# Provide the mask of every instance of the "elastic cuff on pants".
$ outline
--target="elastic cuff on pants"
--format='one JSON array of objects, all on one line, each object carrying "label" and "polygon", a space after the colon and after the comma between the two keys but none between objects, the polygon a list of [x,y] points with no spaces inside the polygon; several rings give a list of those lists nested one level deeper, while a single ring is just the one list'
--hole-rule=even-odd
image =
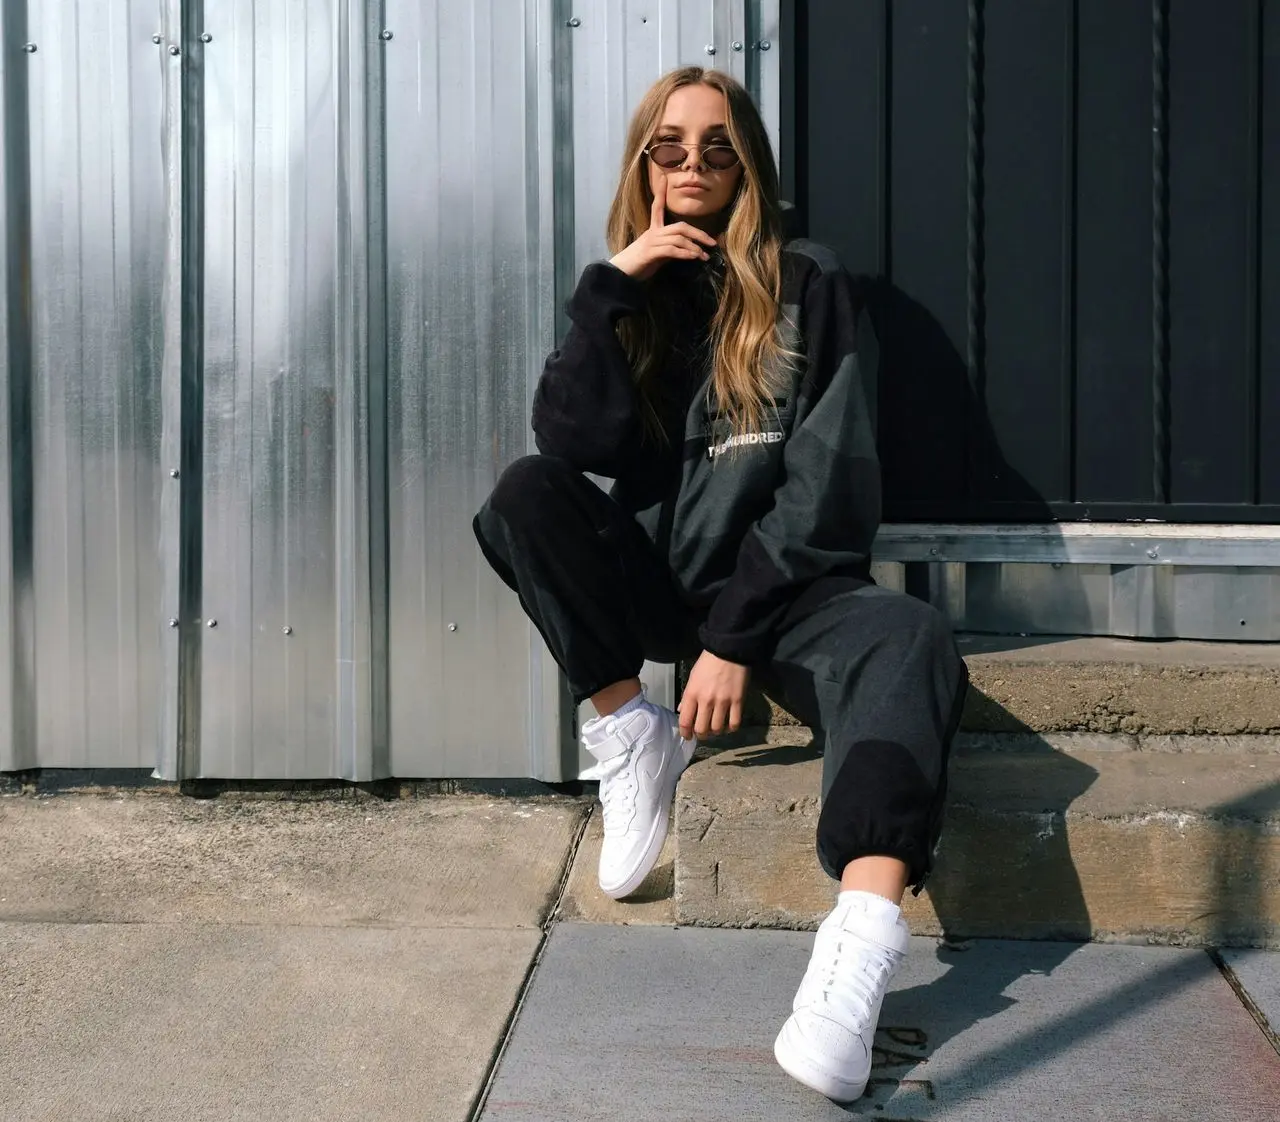
[{"label": "elastic cuff on pants", "polygon": [[895,857],[907,863],[911,885],[920,882],[927,871],[940,791],[925,775],[911,752],[902,744],[887,740],[864,740],[852,745],[827,793],[818,821],[817,844],[819,859],[827,873],[838,880],[847,862],[863,856],[880,855]]}]

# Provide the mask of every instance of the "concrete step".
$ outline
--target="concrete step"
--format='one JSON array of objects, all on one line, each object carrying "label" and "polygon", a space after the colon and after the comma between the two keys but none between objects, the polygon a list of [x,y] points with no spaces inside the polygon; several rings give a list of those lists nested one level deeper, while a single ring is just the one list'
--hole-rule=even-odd
[{"label": "concrete step", "polygon": [[[933,876],[925,893],[904,908],[915,934],[1140,942],[1180,945],[1280,947],[1280,737],[1133,737],[1123,734],[964,734],[957,739],[950,775],[948,817]],[[806,733],[782,729],[763,742],[722,752],[696,762],[680,781],[675,810],[675,909],[677,922],[692,925],[813,928],[832,905],[835,885],[819,870],[814,853],[821,772],[820,752]]]},{"label": "concrete step", "polygon": [[[959,637],[973,685],[953,759],[947,824],[929,889],[905,908],[917,934],[1129,941],[1193,945],[1280,946],[1280,645]],[[813,853],[821,775],[820,746],[790,715],[767,703],[756,709],[771,727],[710,746],[681,781],[676,804],[675,914],[682,924],[804,928],[814,926],[830,907],[835,886],[820,872]]]},{"label": "concrete step", "polygon": [[[957,642],[969,668],[972,687],[962,726],[968,731],[1001,732],[1031,731],[1044,733],[1080,731],[1156,735],[1224,735],[1280,733],[1280,644],[1246,644],[1082,638],[990,637],[961,635]],[[750,710],[759,723],[779,727],[798,725],[796,718],[761,698]]]}]

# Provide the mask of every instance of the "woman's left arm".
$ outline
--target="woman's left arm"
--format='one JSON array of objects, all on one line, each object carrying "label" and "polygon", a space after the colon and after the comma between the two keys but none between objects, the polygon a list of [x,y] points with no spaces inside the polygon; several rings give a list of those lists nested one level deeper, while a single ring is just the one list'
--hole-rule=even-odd
[{"label": "woman's left arm", "polygon": [[783,450],[783,475],[772,509],[746,531],[732,576],[713,603],[700,635],[703,647],[720,658],[746,666],[769,656],[776,626],[803,586],[832,571],[860,568],[868,563],[881,512],[881,484],[873,419],[868,405],[879,363],[874,338],[866,318],[859,333],[858,305],[851,276],[838,266],[811,279],[803,303],[803,329],[807,366],[798,398],[794,428]]}]

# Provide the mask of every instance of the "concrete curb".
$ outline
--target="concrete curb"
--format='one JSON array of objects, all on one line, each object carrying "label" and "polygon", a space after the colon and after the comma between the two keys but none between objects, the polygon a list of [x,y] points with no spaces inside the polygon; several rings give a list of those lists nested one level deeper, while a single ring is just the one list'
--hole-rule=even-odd
[{"label": "concrete curb", "polygon": [[[1280,757],[1274,739],[1242,753],[1218,738],[1175,740],[1133,738],[986,736],[961,737],[952,763],[947,826],[928,891],[904,909],[916,935],[1086,939],[1183,945],[1280,946]],[[737,748],[695,763],[682,780],[676,801],[676,917],[679,924],[812,928],[832,906],[835,885],[820,872],[814,854],[821,762],[813,747],[793,746]]]}]

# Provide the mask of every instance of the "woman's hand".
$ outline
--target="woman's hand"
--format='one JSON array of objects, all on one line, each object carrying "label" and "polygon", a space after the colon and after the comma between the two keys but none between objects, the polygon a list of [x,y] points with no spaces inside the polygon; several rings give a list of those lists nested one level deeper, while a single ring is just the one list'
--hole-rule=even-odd
[{"label": "woman's hand", "polygon": [[723,660],[705,650],[697,660],[690,675],[679,706],[679,724],[681,736],[687,739],[696,734],[700,739],[712,733],[737,730],[741,722],[743,701],[750,675],[749,667]]},{"label": "woman's hand", "polygon": [[667,177],[665,173],[660,179],[651,210],[651,225],[636,240],[612,258],[611,264],[639,280],[649,279],[668,259],[708,260],[709,256],[703,246],[716,246],[716,239],[686,221],[666,225],[666,209]]}]

